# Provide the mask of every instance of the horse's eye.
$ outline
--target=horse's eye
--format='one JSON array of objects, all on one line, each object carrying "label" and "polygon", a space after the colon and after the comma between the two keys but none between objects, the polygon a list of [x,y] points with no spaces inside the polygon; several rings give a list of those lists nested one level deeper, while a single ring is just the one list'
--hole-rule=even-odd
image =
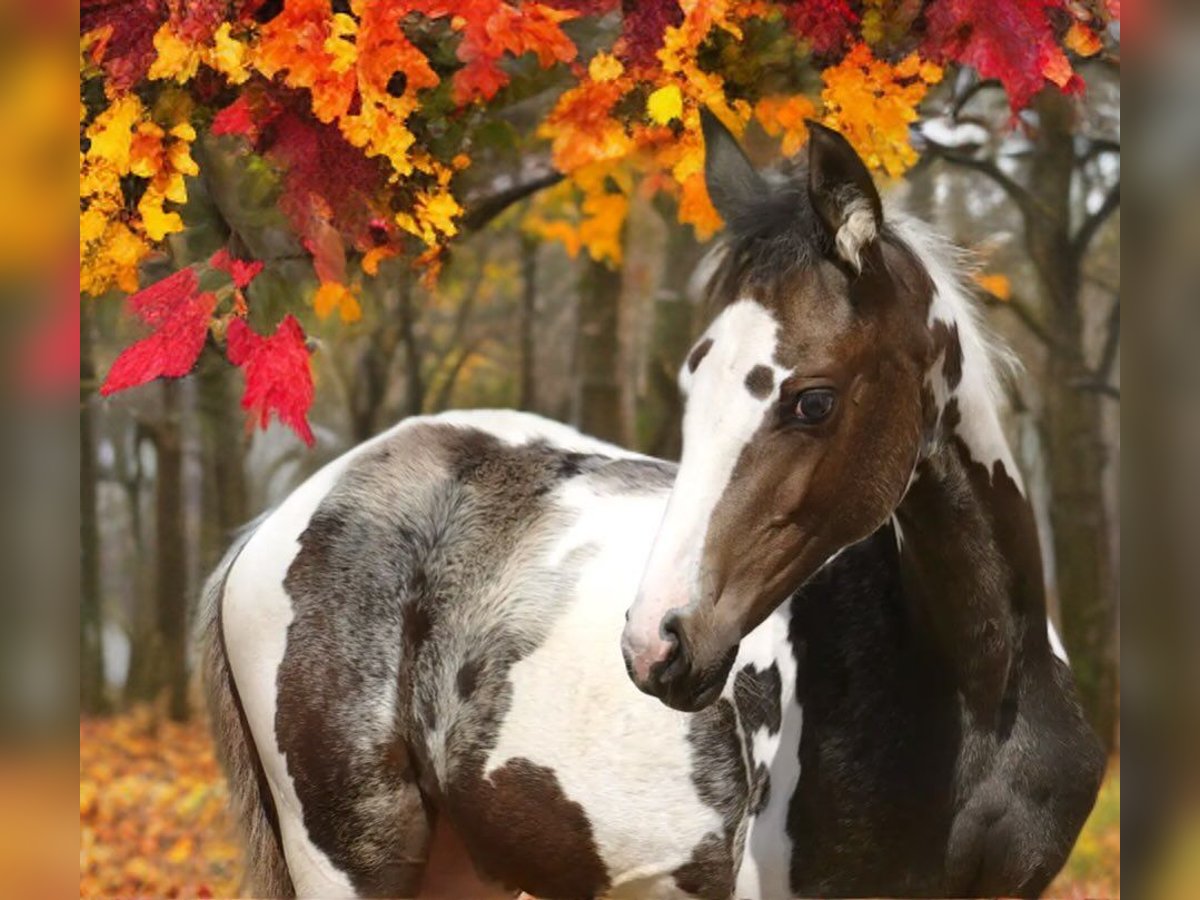
[{"label": "horse's eye", "polygon": [[823,421],[832,413],[835,405],[835,391],[830,388],[812,388],[801,392],[797,399],[794,413],[796,418],[805,424],[813,424]]}]

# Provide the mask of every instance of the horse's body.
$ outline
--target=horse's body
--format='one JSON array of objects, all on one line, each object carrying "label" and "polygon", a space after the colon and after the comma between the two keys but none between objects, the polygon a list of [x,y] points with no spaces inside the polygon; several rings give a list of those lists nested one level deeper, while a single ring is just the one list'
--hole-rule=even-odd
[{"label": "horse's body", "polygon": [[[778,362],[795,326],[753,296],[728,303],[684,366],[691,392],[681,469],[594,440],[556,423],[520,413],[459,413],[408,421],[323,468],[240,540],[210,583],[202,613],[210,703],[258,894],[475,897],[486,889],[559,897],[1038,894],[1062,864],[1094,798],[1103,760],[1047,633],[1036,532],[994,410],[985,351],[961,295],[919,231],[902,225],[883,254],[910,253],[928,272],[927,281],[904,276],[914,321],[884,324],[886,340],[912,328],[923,370],[896,356],[843,389],[857,415],[882,397],[882,412],[815,472],[844,491],[827,501],[807,486],[800,505],[848,534],[766,608],[739,612],[741,581],[759,575],[764,596],[788,582],[773,572],[807,550],[771,543],[815,527],[768,507],[828,431],[784,422],[781,471],[767,466],[777,407],[790,416],[795,364]],[[739,543],[738,505],[769,520],[761,545]],[[825,375],[818,404],[797,406],[814,421],[828,416],[837,380]],[[715,420],[699,419],[695,397],[717,404]],[[482,881],[446,880],[452,868]]]}]

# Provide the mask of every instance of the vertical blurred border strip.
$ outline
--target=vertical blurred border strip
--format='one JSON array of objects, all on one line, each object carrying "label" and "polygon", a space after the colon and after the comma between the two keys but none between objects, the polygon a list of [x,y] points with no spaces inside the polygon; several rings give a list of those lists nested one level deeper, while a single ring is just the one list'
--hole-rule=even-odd
[{"label": "vertical blurred border strip", "polygon": [[0,0],[0,474],[0,799],[0,892],[7,896],[70,896],[70,858],[77,853],[78,826],[70,817],[74,688],[77,665],[78,458],[75,373],[78,367],[79,315],[72,283],[78,281],[72,246],[76,207],[71,203],[71,130],[78,116],[71,92],[77,58],[78,8],[63,1]]},{"label": "vertical blurred border strip", "polygon": [[1127,444],[1123,489],[1125,511],[1122,626],[1122,670],[1123,882],[1131,896],[1186,898],[1200,896],[1200,626],[1200,430],[1200,11],[1193,2],[1142,4],[1133,19],[1133,40],[1123,42],[1130,64],[1125,70],[1133,132],[1133,185],[1126,208],[1133,221],[1126,245],[1132,264],[1130,363],[1124,366]]}]

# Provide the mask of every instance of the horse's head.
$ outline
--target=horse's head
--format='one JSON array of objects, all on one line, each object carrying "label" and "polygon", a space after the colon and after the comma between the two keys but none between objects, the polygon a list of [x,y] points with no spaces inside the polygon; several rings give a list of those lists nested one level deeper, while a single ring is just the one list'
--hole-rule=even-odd
[{"label": "horse's head", "polygon": [[754,169],[731,134],[709,114],[704,119],[707,189],[728,227],[719,264],[708,286],[716,317],[690,353],[679,376],[686,398],[681,466],[622,638],[629,674],[640,688],[679,710],[700,709],[719,695],[741,640],[838,551],[876,531],[899,505],[920,456],[929,403],[925,381],[934,345],[927,321],[932,286],[928,272],[885,222],[880,198],[863,162],[840,134],[813,124],[807,169],[790,180],[770,181]]}]

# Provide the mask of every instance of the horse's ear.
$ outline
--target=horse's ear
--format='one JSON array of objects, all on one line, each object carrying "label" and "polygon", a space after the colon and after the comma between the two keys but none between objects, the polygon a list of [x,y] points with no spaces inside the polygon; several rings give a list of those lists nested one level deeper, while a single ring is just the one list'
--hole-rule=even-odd
[{"label": "horse's ear", "polygon": [[809,121],[809,193],[813,207],[833,238],[838,255],[857,270],[861,270],[861,259],[864,249],[876,240],[883,223],[882,203],[868,169],[847,140],[839,133],[817,122]]},{"label": "horse's ear", "polygon": [[710,110],[702,108],[700,112],[701,123],[705,146],[705,170],[706,186],[713,205],[727,223],[735,221],[756,199],[760,199],[766,191],[766,184],[744,153],[736,139]]}]

